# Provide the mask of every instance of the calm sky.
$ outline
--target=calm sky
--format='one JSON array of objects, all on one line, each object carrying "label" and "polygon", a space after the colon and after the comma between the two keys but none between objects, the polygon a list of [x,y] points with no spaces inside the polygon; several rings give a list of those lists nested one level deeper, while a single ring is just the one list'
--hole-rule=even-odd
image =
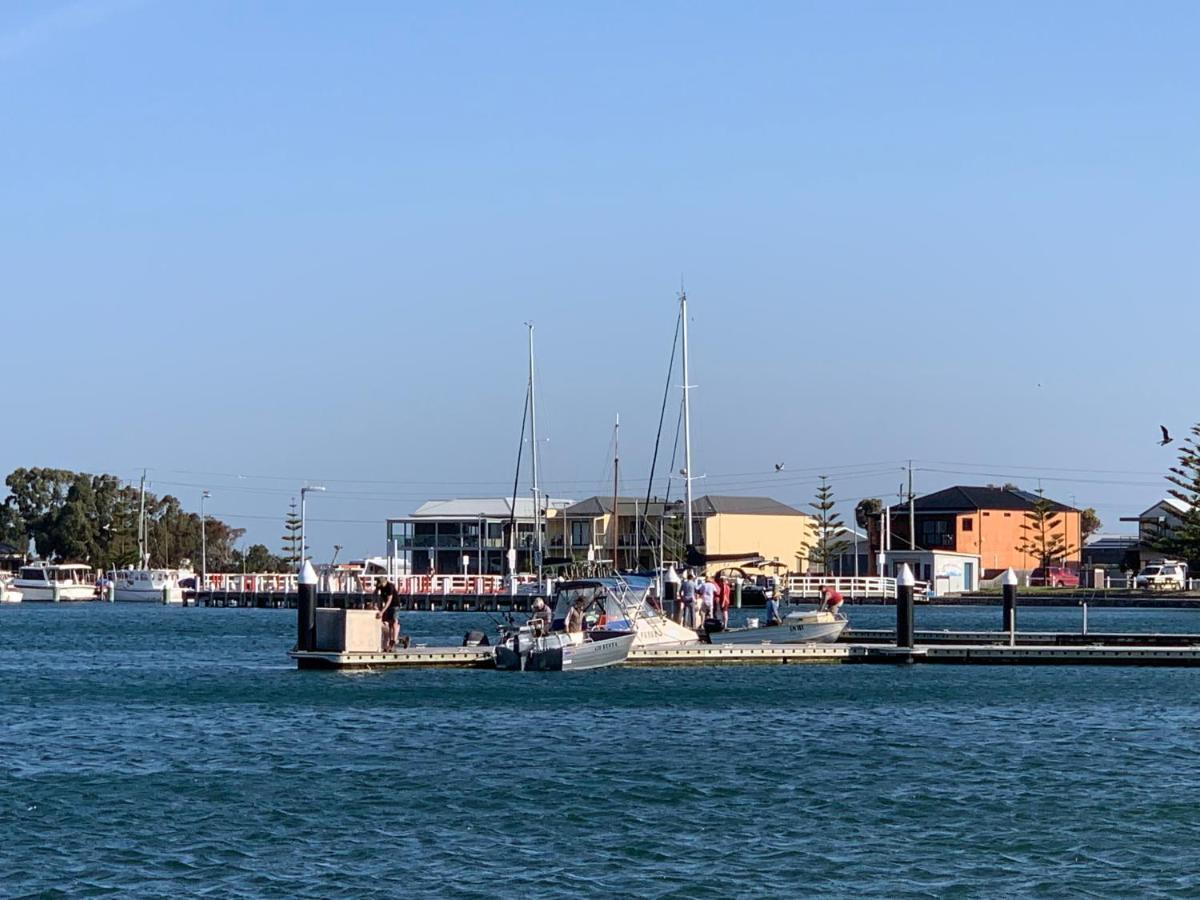
[{"label": "calm sky", "polygon": [[[330,489],[310,502],[310,541],[316,558],[384,552],[384,521],[434,497],[503,495],[511,490],[526,372],[526,319],[536,322],[544,480],[557,497],[609,492],[612,422],[619,412],[625,491],[643,494],[665,381],[681,277],[690,299],[698,492],[766,494],[803,507],[824,471],[843,500],[895,494],[908,458],[915,459],[917,491],[1010,480],[1098,510],[1108,531],[1160,498],[1171,451],[1156,447],[1160,422],[1181,434],[1200,417],[1196,399],[1200,105],[1200,8],[1191,3],[435,3],[178,0],[9,1],[0,6],[0,262],[7,403],[0,469],[42,465],[149,478],[193,509],[209,488],[209,510],[276,549],[287,504],[307,478]],[[665,444],[673,441],[678,399],[672,396]]]}]

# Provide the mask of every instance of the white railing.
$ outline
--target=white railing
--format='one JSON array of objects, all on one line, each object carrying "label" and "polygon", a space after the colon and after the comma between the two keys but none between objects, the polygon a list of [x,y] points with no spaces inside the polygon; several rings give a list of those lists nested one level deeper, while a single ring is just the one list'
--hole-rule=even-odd
[{"label": "white railing", "polygon": [[[408,575],[392,579],[399,593],[409,595],[507,594],[513,592],[513,578],[497,575]],[[297,575],[272,573],[212,573],[206,577],[204,590],[242,594],[277,593],[294,593],[297,589]],[[374,592],[377,575],[341,572],[324,572],[319,574],[318,590],[331,593],[370,594]],[[537,580],[535,575],[518,575],[515,580],[517,592],[525,592],[530,585],[536,588]]]},{"label": "white railing", "polygon": [[[830,586],[847,598],[862,599],[895,599],[897,595],[896,579],[884,577],[806,576],[790,576],[785,583],[790,601],[819,600],[821,586]],[[928,596],[929,585],[925,582],[917,581],[914,587],[914,596],[921,598]]]}]

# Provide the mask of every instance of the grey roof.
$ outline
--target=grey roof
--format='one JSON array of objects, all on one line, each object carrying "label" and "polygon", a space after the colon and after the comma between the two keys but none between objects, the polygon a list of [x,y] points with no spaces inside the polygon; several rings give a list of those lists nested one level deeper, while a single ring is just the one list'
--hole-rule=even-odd
[{"label": "grey roof", "polygon": [[[801,516],[806,514],[771,498],[763,497],[739,497],[706,495],[693,500],[693,514],[699,516],[709,516],[717,514],[738,515],[748,514]],[[594,496],[565,509],[564,515],[572,517],[599,516],[612,513],[613,497]],[[662,513],[663,501],[652,500],[648,511],[644,498],[618,497],[619,514],[623,516],[634,515],[636,510],[649,515],[658,515]],[[668,505],[674,509],[680,509],[683,502],[678,500]]]},{"label": "grey roof", "polygon": [[803,516],[807,514],[770,497],[706,495],[693,501],[693,512],[698,515],[721,514],[795,516]]},{"label": "grey roof", "polygon": [[[506,498],[472,498],[437,500],[426,501],[412,514],[411,518],[457,520],[484,518],[493,519],[507,519],[513,516],[513,505],[511,496]],[[520,519],[533,520],[534,510],[532,497],[517,497],[515,516]],[[573,502],[569,500],[550,498],[545,501],[548,508],[556,510],[564,509]]]},{"label": "grey roof", "polygon": [[[1008,489],[991,486],[954,486],[915,499],[914,506],[916,512],[964,512],[976,510],[1030,510],[1040,498],[1037,494],[1018,489]],[[1078,511],[1071,507],[1056,501],[1050,501],[1052,511]],[[901,503],[891,507],[894,513],[907,511],[907,504]]]},{"label": "grey roof", "polygon": [[1093,550],[1110,549],[1128,549],[1136,546],[1139,542],[1138,536],[1132,535],[1101,534],[1091,536],[1085,543],[1085,549]]},{"label": "grey roof", "polygon": [[0,556],[10,557],[17,556],[24,556],[24,552],[13,546],[5,542],[0,542]]}]

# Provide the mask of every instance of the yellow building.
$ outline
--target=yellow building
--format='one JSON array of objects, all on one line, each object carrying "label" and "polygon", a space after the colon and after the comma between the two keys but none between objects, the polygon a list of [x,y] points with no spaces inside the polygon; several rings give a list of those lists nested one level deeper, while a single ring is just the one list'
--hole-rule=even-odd
[{"label": "yellow building", "polygon": [[[686,557],[682,500],[665,504],[653,498],[648,504],[644,498],[620,497],[617,502],[617,516],[613,515],[613,497],[594,496],[568,507],[547,522],[548,556],[565,557],[579,562],[613,560],[614,538],[618,565],[620,569],[652,568],[662,562],[682,565]],[[736,556],[749,560],[758,555],[793,572],[807,571],[807,549],[813,542],[814,520],[803,512],[767,497],[704,496],[693,501],[693,526],[696,549],[705,555]],[[710,570],[740,563],[731,560],[708,565]]]}]

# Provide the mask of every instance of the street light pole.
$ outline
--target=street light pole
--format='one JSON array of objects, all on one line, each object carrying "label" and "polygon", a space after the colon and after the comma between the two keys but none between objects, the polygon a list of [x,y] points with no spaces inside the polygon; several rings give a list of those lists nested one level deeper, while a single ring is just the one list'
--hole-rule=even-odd
[{"label": "street light pole", "polygon": [[206,524],[205,501],[211,497],[211,493],[204,489],[201,496],[200,508],[202,549],[201,570],[201,588],[207,587],[206,543]]},{"label": "street light pole", "polygon": [[312,486],[305,485],[301,489],[301,531],[300,535],[301,541],[301,556],[300,565],[303,566],[304,561],[308,558],[307,554],[306,535],[306,493],[316,491],[324,492],[327,488],[318,485]]}]

